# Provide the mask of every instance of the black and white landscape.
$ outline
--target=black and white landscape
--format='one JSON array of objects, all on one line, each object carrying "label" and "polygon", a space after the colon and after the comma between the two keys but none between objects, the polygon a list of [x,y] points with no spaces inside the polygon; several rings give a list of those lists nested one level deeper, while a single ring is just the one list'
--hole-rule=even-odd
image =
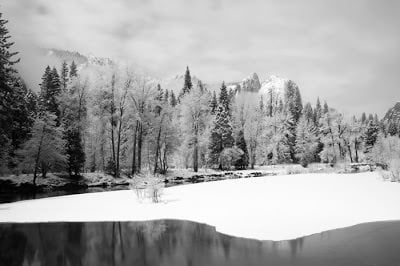
[{"label": "black and white landscape", "polygon": [[0,265],[375,265],[400,265],[398,250],[400,246],[400,76],[400,36],[398,32],[400,3],[393,1],[227,1],[221,0],[193,1],[96,1],[4,0],[0,5]]}]

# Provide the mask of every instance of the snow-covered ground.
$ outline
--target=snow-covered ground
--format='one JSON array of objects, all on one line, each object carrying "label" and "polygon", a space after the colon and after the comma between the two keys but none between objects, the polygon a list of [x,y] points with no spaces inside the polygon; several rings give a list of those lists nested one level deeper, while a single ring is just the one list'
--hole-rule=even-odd
[{"label": "snow-covered ground", "polygon": [[158,219],[183,219],[214,225],[218,231],[231,235],[264,240],[279,240],[292,239],[332,229],[344,227],[366,222],[389,220],[400,220],[400,183],[383,182],[377,172],[356,174],[305,174],[229,180],[165,188],[160,203],[140,203],[134,191],[119,191],[74,195],[26,201],[0,205],[0,222],[34,222],[57,221],[134,221]]}]

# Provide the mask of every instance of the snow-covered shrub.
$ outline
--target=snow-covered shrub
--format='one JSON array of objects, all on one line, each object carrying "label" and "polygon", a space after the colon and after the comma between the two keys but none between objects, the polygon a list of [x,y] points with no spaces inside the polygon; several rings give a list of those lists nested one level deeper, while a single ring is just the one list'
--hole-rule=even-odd
[{"label": "snow-covered shrub", "polygon": [[295,155],[299,162],[303,167],[307,167],[309,163],[310,163],[315,159],[315,155],[318,145],[316,134],[316,131],[313,125],[309,122],[307,120],[303,115],[299,121],[297,126],[296,133],[296,144],[295,149],[296,155]]},{"label": "snow-covered shrub", "polygon": [[153,203],[157,203],[161,202],[161,199],[163,192],[164,185],[163,185],[158,178],[152,175],[148,174],[147,174],[143,177],[136,178],[130,182],[130,188],[135,192],[137,199],[141,202],[149,201]]},{"label": "snow-covered shrub", "polygon": [[380,135],[377,140],[368,157],[369,161],[373,162],[379,166],[384,170],[388,170],[385,172],[383,172],[384,177],[393,181],[400,181],[400,138],[396,136],[389,136],[385,138],[384,136]]},{"label": "snow-covered shrub", "polygon": [[287,175],[300,174],[308,173],[308,170],[304,168],[300,165],[288,165],[285,167],[285,171]]},{"label": "snow-covered shrub", "polygon": [[223,169],[229,169],[234,165],[236,161],[240,159],[240,158],[243,154],[243,151],[235,146],[231,148],[226,148],[221,152],[220,157],[220,161]]}]

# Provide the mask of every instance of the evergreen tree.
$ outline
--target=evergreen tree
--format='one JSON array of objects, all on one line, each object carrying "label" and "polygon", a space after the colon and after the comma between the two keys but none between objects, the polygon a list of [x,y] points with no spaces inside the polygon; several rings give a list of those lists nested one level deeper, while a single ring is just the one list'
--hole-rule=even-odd
[{"label": "evergreen tree", "polygon": [[199,89],[202,94],[205,92],[205,88],[204,85],[201,80],[198,80],[198,84],[197,85]]},{"label": "evergreen tree", "polygon": [[371,114],[369,114],[368,119],[368,121],[373,121],[374,119],[373,115]]},{"label": "evergreen tree", "polygon": [[314,122],[317,126],[321,118],[322,114],[322,109],[319,97],[317,99],[316,105],[314,111]]},{"label": "evergreen tree", "polygon": [[164,101],[164,102],[168,103],[169,99],[169,91],[166,89],[163,97]]},{"label": "evergreen tree", "polygon": [[307,123],[310,123],[314,121],[313,115],[314,117],[314,115],[312,107],[310,103],[307,103],[304,107],[303,113],[305,118],[307,121]]},{"label": "evergreen tree", "polygon": [[60,99],[60,109],[64,110],[63,113],[63,138],[65,142],[65,153],[67,161],[67,169],[70,175],[77,176],[82,172],[85,161],[85,157],[82,132],[84,120],[87,112],[86,102],[85,85],[81,85],[79,78],[76,78],[69,83],[66,91],[61,94]]},{"label": "evergreen tree", "polygon": [[227,111],[229,114],[229,115],[231,114],[230,105],[230,98],[228,94],[227,88],[224,82],[223,82],[220,89],[219,100],[219,104],[223,106],[226,112]]},{"label": "evergreen tree", "polygon": [[285,109],[286,113],[289,113],[293,119],[294,123],[296,124],[300,117],[303,109],[301,95],[298,87],[293,81],[289,81],[284,93],[285,93]]},{"label": "evergreen tree", "polygon": [[64,135],[63,137],[65,141],[65,154],[67,155],[66,160],[67,158],[68,171],[71,176],[79,176],[83,168],[85,161],[85,154],[83,148],[81,131],[75,127],[69,127],[64,131]]},{"label": "evergreen tree", "polygon": [[249,157],[246,143],[243,130],[239,130],[236,140],[236,146],[243,152],[240,156],[240,157],[235,163],[236,170],[237,169],[245,169],[248,167],[249,161]]},{"label": "evergreen tree", "polygon": [[28,104],[26,96],[27,92],[26,86],[18,75],[14,67],[19,61],[19,59],[13,60],[13,58],[18,52],[11,52],[11,48],[14,43],[9,40],[11,37],[7,28],[6,29],[7,20],[3,19],[3,14],[0,12],[0,148],[0,173],[7,170],[8,167],[15,167],[14,152],[26,138],[32,124],[29,115]]},{"label": "evergreen tree", "polygon": [[55,95],[59,95],[61,91],[61,84],[60,77],[58,73],[56,68],[54,67],[53,67],[51,75],[51,84],[52,90],[53,90]]},{"label": "evergreen tree", "polygon": [[374,120],[369,120],[368,123],[364,136],[364,141],[365,153],[369,153],[373,147],[377,139],[379,131],[379,127],[372,121]]},{"label": "evergreen tree", "polygon": [[363,124],[365,124],[367,119],[366,114],[367,113],[363,112],[361,118],[362,125]]},{"label": "evergreen tree", "polygon": [[284,122],[283,129],[283,136],[280,141],[278,151],[278,161],[282,163],[295,162],[296,160],[295,154],[296,128],[296,123],[294,119],[290,113],[289,113],[286,118]]},{"label": "evergreen tree", "polygon": [[308,120],[304,114],[300,119],[297,126],[296,133],[296,148],[295,146],[296,157],[301,165],[305,167],[315,159],[315,155],[317,150],[317,146],[318,144],[315,129],[309,120]]},{"label": "evergreen tree", "polygon": [[36,109],[33,105],[37,102],[30,102],[36,100],[33,92],[27,89],[24,83],[21,78],[15,76],[12,80],[11,86],[13,87],[13,98],[14,102],[10,109],[10,113],[13,119],[13,122],[10,128],[11,130],[11,143],[14,150],[18,149],[21,144],[27,139],[29,131],[33,125],[33,118],[35,115]]},{"label": "evergreen tree", "polygon": [[214,165],[217,164],[219,165],[219,169],[222,169],[222,163],[220,159],[220,156],[224,149],[232,147],[234,143],[233,132],[230,116],[228,112],[222,104],[220,104],[216,113],[213,124],[211,132],[211,138],[209,146],[210,154],[210,163]]},{"label": "evergreen tree", "polygon": [[327,103],[325,100],[323,110],[323,114],[327,114],[329,112],[329,108]]},{"label": "evergreen tree", "polygon": [[394,136],[398,135],[398,128],[396,124],[396,122],[395,124],[392,120],[390,123],[389,121],[388,129],[387,131],[389,135]]},{"label": "evergreen tree", "polygon": [[215,91],[214,90],[213,94],[210,104],[210,110],[211,114],[215,114],[216,111],[218,106],[218,103]]},{"label": "evergreen tree", "polygon": [[173,91],[171,90],[170,104],[173,108],[174,107],[177,105],[177,100]]},{"label": "evergreen tree", "polygon": [[262,96],[260,96],[259,107],[260,111],[263,112],[264,112],[265,106],[264,101]]},{"label": "evergreen tree", "polygon": [[42,77],[42,80],[40,86],[40,108],[46,111],[48,103],[50,102],[49,95],[49,90],[51,90],[52,81],[52,77],[51,74],[52,74],[50,66],[45,67],[45,71]]},{"label": "evergreen tree", "polygon": [[70,78],[77,77],[78,73],[77,71],[77,67],[74,61],[73,60],[70,66],[70,69],[69,74]]},{"label": "evergreen tree", "polygon": [[62,91],[65,91],[67,87],[67,84],[69,80],[68,74],[69,74],[68,66],[66,62],[67,61],[63,61],[62,66],[61,64],[60,79],[60,83]]},{"label": "evergreen tree", "polygon": [[184,78],[184,85],[182,89],[182,91],[180,97],[183,96],[191,90],[193,86],[192,84],[191,77],[189,69],[189,67],[187,66]]},{"label": "evergreen tree", "polygon": [[40,101],[41,109],[52,113],[56,115],[57,119],[57,125],[60,125],[60,117],[59,102],[58,97],[61,93],[59,76],[56,69],[54,68],[51,70],[49,66],[47,66],[44,74],[42,77],[42,82],[40,85],[41,89],[40,96]]},{"label": "evergreen tree", "polygon": [[375,124],[379,124],[379,119],[377,114],[375,112],[374,116],[374,120],[373,120]]}]

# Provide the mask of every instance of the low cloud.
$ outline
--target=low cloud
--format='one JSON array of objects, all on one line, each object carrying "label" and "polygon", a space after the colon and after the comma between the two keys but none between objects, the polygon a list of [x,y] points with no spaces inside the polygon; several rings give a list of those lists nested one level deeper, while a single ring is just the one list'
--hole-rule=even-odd
[{"label": "low cloud", "polygon": [[361,0],[349,1],[319,1],[315,0],[303,1],[235,1],[153,0],[119,0],[103,2],[92,0],[53,1],[49,0],[4,0],[1,8],[9,22],[9,27],[23,60],[20,67],[35,80],[44,64],[34,52],[37,47],[47,47],[90,53],[100,56],[128,60],[152,70],[162,76],[171,76],[184,71],[186,65],[190,66],[194,73],[206,81],[239,80],[256,71],[262,79],[272,73],[295,80],[300,85],[305,101],[314,101],[319,96],[327,100],[330,105],[351,113],[376,112],[382,115],[396,100],[400,100],[397,86],[400,82],[400,76],[397,72],[400,66],[400,36],[397,29],[400,21],[400,2],[390,0],[382,2]]}]

